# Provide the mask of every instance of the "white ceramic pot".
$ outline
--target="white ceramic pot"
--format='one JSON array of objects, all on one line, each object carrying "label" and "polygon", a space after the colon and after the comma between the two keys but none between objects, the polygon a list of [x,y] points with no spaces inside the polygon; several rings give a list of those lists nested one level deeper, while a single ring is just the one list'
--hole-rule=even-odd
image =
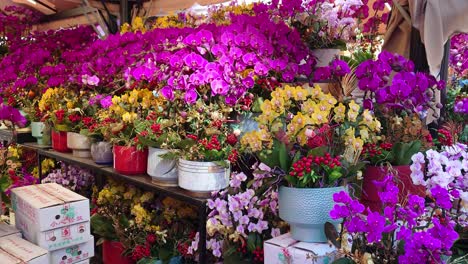
[{"label": "white ceramic pot", "polygon": [[155,183],[166,186],[177,186],[178,173],[177,172],[177,164],[176,160],[172,159],[165,159],[160,156],[168,153],[170,151],[166,150],[157,148],[149,147],[148,163],[147,168],[147,174],[152,177],[152,181]]},{"label": "white ceramic pot", "polygon": [[178,164],[178,185],[182,188],[201,195],[209,195],[213,191],[217,191],[228,187],[230,176],[230,168],[226,168],[218,165],[213,162],[206,162],[190,161],[182,159],[179,159]]},{"label": "white ceramic pot", "polygon": [[91,142],[89,138],[85,136],[78,133],[71,132],[67,132],[67,147],[73,151],[73,156],[83,158],[87,158],[91,157],[91,153],[90,150],[91,146]]},{"label": "white ceramic pot", "polygon": [[36,138],[37,142],[37,144],[42,145],[44,145],[43,138],[43,132],[45,127],[45,123],[41,122],[31,122],[31,132],[32,136]]},{"label": "white ceramic pot", "polygon": [[96,164],[105,165],[111,165],[113,162],[113,145],[109,143],[104,141],[99,141],[101,142],[96,142],[91,144],[91,154],[92,158]]},{"label": "white ceramic pot", "polygon": [[330,62],[334,60],[335,58],[339,58],[340,50],[338,49],[314,49],[316,50],[312,50],[313,55],[315,56],[317,60],[317,64],[316,67],[323,67],[328,66]]}]

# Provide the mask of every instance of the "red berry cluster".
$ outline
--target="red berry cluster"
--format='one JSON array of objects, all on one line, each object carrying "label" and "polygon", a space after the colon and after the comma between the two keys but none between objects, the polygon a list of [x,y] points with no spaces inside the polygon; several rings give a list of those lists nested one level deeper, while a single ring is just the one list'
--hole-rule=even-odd
[{"label": "red berry cluster", "polygon": [[385,151],[389,151],[391,150],[393,146],[392,143],[382,143],[379,145],[371,143],[366,143],[368,144],[364,144],[362,152],[372,158],[372,157],[376,156],[381,155],[383,150]]},{"label": "red berry cluster", "polygon": [[237,248],[237,252],[241,253],[242,254],[246,254],[247,252],[247,248],[245,243],[241,243],[241,245]]},{"label": "red berry cluster", "polygon": [[149,132],[145,130],[142,131],[138,134],[143,137],[144,137],[148,136]]},{"label": "red berry cluster", "polygon": [[197,136],[192,134],[188,134],[186,137],[189,139],[193,139],[191,140],[197,141],[198,139],[198,137]]},{"label": "red berry cluster", "polygon": [[209,141],[206,139],[199,140],[198,142],[204,146],[207,150],[221,150],[221,146],[217,136],[215,135],[213,135]]},{"label": "red berry cluster", "polygon": [[254,256],[254,259],[253,260],[258,263],[263,263],[264,261],[264,253],[263,249],[257,246],[255,250],[252,252]]},{"label": "red berry cluster", "polygon": [[154,234],[150,234],[152,233],[148,234],[146,238],[146,242],[151,245],[155,243],[157,239],[157,236]]},{"label": "red berry cluster", "polygon": [[17,104],[16,99],[12,96],[8,98],[7,103],[9,106],[15,107]]},{"label": "red berry cluster", "polygon": [[230,154],[228,156],[228,160],[232,163],[236,163],[238,159],[239,154],[238,154],[237,150],[233,149],[235,150],[232,150]]},{"label": "red berry cluster", "polygon": [[309,155],[311,156],[304,157],[299,160],[292,165],[293,169],[290,173],[290,176],[294,176],[300,178],[301,178],[306,174],[311,172],[312,170],[312,165],[325,166],[332,168],[341,166],[341,161],[340,163],[339,157],[333,157],[328,153],[327,153],[323,156],[315,156]]},{"label": "red berry cluster", "polygon": [[446,129],[442,129],[444,128],[438,130],[439,137],[438,138],[438,139],[441,144],[445,146],[449,146],[453,145],[453,138],[450,132]]},{"label": "red berry cluster", "polygon": [[94,123],[94,119],[91,117],[84,117],[83,120],[82,119],[84,125],[88,128],[90,128],[93,124]]},{"label": "red berry cluster", "polygon": [[60,109],[56,111],[55,114],[55,115],[59,124],[60,123],[62,122],[65,115],[65,111],[64,109]]},{"label": "red berry cluster", "polygon": [[237,139],[236,135],[232,134],[229,134],[226,139],[226,142],[232,146],[233,146],[237,143],[238,139]]}]

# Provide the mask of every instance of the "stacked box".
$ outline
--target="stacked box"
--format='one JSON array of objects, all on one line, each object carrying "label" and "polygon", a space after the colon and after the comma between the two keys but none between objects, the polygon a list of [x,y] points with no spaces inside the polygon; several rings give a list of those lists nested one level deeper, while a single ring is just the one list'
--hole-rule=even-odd
[{"label": "stacked box", "polygon": [[5,236],[0,238],[0,263],[3,264],[49,264],[50,260],[49,258],[48,251],[42,248],[35,245],[30,242],[23,239],[16,234]]},{"label": "stacked box", "polygon": [[335,247],[330,245],[327,243],[307,243],[294,240],[289,233],[273,238],[264,242],[264,264],[282,264],[286,263],[291,264],[298,264],[307,263],[322,264],[331,263],[338,258],[338,253]]},{"label": "stacked box", "polygon": [[50,263],[65,264],[77,263],[93,256],[94,256],[94,241],[90,231],[90,212],[88,199],[54,183],[43,184],[21,187],[12,190],[12,206],[15,212],[15,225],[22,233],[27,240],[49,251]]},{"label": "stacked box", "polygon": [[21,238],[21,234],[20,231],[13,226],[5,223],[4,222],[0,222],[0,238],[3,237],[11,235],[15,235]]}]

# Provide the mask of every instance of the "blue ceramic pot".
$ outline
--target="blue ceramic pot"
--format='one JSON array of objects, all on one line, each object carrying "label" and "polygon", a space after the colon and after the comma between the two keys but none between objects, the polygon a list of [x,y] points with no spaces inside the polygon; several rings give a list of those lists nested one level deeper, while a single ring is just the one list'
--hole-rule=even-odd
[{"label": "blue ceramic pot", "polygon": [[326,222],[330,222],[337,225],[341,222],[330,219],[329,214],[335,204],[333,200],[333,194],[345,190],[345,187],[319,188],[294,188],[282,186],[279,190],[279,216],[290,225],[292,238],[299,241],[308,242],[327,242],[327,241],[324,231],[324,226]]}]

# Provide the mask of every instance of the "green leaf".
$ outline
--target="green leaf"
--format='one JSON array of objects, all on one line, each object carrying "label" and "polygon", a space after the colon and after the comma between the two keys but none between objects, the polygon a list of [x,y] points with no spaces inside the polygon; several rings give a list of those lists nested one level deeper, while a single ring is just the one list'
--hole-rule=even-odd
[{"label": "green leaf", "polygon": [[291,160],[288,154],[288,151],[285,144],[283,143],[282,142],[279,146],[278,150],[280,166],[284,171],[289,171],[291,164]]},{"label": "green leaf", "polygon": [[257,245],[257,237],[256,233],[253,233],[253,232],[249,234],[247,241],[247,247],[250,252],[252,252],[256,249]]},{"label": "green leaf", "polygon": [[226,168],[229,168],[230,167],[230,163],[228,161],[224,160],[217,160],[219,161],[214,161],[212,162],[219,166]]},{"label": "green leaf", "polygon": [[90,220],[91,226],[93,233],[98,235],[108,240],[116,240],[117,238],[113,224],[113,222],[108,218],[98,214],[96,214],[92,216]]},{"label": "green leaf", "polygon": [[324,156],[326,152],[326,150],[327,150],[325,146],[321,146],[323,147],[317,147],[308,151],[308,155],[317,156]]},{"label": "green leaf", "polygon": [[399,142],[395,144],[394,145],[392,149],[393,157],[393,165],[410,165],[412,156],[420,151],[422,145],[421,141],[418,140],[407,143]]}]

